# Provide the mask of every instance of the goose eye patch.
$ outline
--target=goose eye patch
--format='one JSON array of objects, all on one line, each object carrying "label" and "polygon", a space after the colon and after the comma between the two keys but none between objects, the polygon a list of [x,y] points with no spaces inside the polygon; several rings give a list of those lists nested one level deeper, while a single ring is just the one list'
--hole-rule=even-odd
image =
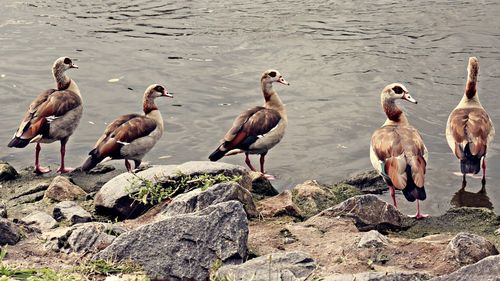
[{"label": "goose eye patch", "polygon": [[65,58],[64,61],[65,64],[71,64],[71,59],[67,58]]},{"label": "goose eye patch", "polygon": [[277,73],[275,71],[271,71],[269,74],[270,77],[276,77]]},{"label": "goose eye patch", "polygon": [[399,86],[395,86],[394,88],[393,86],[393,91],[397,94],[401,94],[403,93],[403,89]]},{"label": "goose eye patch", "polygon": [[161,86],[156,86],[155,89],[155,91],[162,92],[163,92],[163,87]]}]

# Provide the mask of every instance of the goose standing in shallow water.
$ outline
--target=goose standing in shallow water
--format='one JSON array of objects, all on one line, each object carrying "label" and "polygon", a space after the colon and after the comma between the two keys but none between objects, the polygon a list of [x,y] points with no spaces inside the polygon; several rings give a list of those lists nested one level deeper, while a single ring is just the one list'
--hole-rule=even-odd
[{"label": "goose standing in shallow water", "polygon": [[78,68],[69,57],[60,57],[53,64],[52,71],[56,84],[56,89],[49,89],[42,93],[32,102],[12,140],[9,142],[8,147],[14,147],[21,148],[25,147],[30,143],[36,143],[35,153],[35,173],[48,173],[50,169],[41,166],[39,162],[39,155],[41,148],[40,143],[51,143],[59,140],[61,144],[60,152],[61,156],[60,166],[57,171],[63,173],[73,170],[65,165],[65,147],[68,140],[78,125],[83,111],[82,99],[77,84],[65,74],[66,70],[74,68]]},{"label": "goose standing in shallow water", "polygon": [[283,104],[277,93],[273,87],[273,83],[276,82],[286,85],[290,85],[277,70],[266,70],[261,77],[261,85],[265,102],[263,106],[254,107],[242,113],[234,120],[232,128],[227,132],[218,148],[208,157],[212,161],[216,161],[227,155],[231,155],[244,152],[246,157],[245,162],[252,171],[256,171],[249,158],[249,154],[260,154],[260,165],[261,171],[269,180],[275,177],[266,174],[264,167],[265,157],[268,151],[273,147],[280,142],[284,135],[287,124],[287,115]]},{"label": "goose standing in shallow water", "polygon": [[143,98],[143,107],[144,115],[134,114],[128,114],[119,117],[106,127],[104,133],[99,139],[94,147],[89,153],[90,157],[86,160],[82,166],[82,170],[89,171],[104,159],[108,157],[112,159],[125,159],[125,166],[130,173],[132,169],[128,160],[133,160],[135,165],[134,169],[138,168],[145,154],[150,151],[163,134],[164,129],[162,116],[154,101],[156,97],[168,97],[173,98],[172,94],[168,93],[164,86],[153,84],[146,89]]},{"label": "goose standing in shallow water", "polygon": [[477,93],[477,79],[479,67],[477,58],[470,56],[467,69],[468,75],[464,95],[457,107],[452,111],[448,119],[446,131],[446,139],[451,149],[460,161],[460,165],[463,176],[463,189],[467,183],[465,177],[467,173],[477,174],[481,168],[481,158],[483,171],[482,182],[483,186],[485,185],[486,169],[486,159],[487,146],[493,139],[495,132],[492,121],[480,103]]},{"label": "goose standing in shallow water", "polygon": [[370,155],[371,162],[373,166],[379,173],[387,184],[395,207],[397,208],[397,203],[395,197],[395,188],[401,190],[408,201],[417,201],[417,211],[415,218],[419,219],[428,216],[420,212],[419,200],[426,200],[426,194],[424,185],[428,153],[421,136],[417,130],[409,124],[408,120],[403,112],[395,104],[395,100],[402,99],[416,104],[418,102],[411,97],[404,85],[398,83],[394,83],[385,87],[381,94],[381,100],[382,106],[388,118],[381,128],[377,129],[372,136],[371,140]]}]

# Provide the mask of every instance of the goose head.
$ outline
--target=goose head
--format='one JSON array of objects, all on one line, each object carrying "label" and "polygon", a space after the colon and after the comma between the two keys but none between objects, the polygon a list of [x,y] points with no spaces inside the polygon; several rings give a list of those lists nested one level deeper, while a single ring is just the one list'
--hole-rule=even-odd
[{"label": "goose head", "polygon": [[74,64],[73,60],[68,57],[60,57],[55,61],[53,65],[53,69],[54,73],[60,73],[72,68],[77,68],[78,70],[78,66],[75,64]]},{"label": "goose head", "polygon": [[386,86],[382,92],[381,96],[383,102],[386,101],[394,101],[398,99],[402,99],[408,101],[412,103],[417,104],[417,102],[409,93],[407,89],[403,84],[399,83],[394,83]]},{"label": "goose head", "polygon": [[290,85],[283,77],[278,70],[271,69],[264,72],[261,77],[261,82],[265,84],[272,84],[273,82],[277,82],[286,85]]},{"label": "goose head", "polygon": [[144,94],[145,99],[150,100],[152,100],[158,97],[168,97],[173,98],[173,96],[170,92],[169,94],[167,90],[164,86],[157,84],[151,84],[146,90]]}]

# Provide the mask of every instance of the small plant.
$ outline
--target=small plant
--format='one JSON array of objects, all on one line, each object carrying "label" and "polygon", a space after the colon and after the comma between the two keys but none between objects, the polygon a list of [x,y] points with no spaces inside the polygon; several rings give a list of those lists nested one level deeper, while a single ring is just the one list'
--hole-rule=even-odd
[{"label": "small plant", "polygon": [[98,275],[107,276],[115,274],[119,274],[123,273],[127,274],[134,273],[143,273],[143,268],[136,264],[131,261],[118,262],[114,262],[107,260],[91,260],[85,262],[72,271],[82,274],[86,276],[93,276]]},{"label": "small plant", "polygon": [[154,181],[136,176],[136,182],[132,182],[131,186],[128,190],[129,196],[133,199],[146,205],[154,205],[170,199],[179,194],[199,188],[203,191],[218,183],[232,181],[239,182],[243,178],[240,176],[227,176],[223,174],[212,175],[206,174],[191,176],[179,172],[174,176],[166,180],[159,181],[156,177]]}]

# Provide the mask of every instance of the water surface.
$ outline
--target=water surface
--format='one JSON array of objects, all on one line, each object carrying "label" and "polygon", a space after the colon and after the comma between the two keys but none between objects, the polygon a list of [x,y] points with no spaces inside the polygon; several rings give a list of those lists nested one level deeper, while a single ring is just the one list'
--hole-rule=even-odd
[{"label": "water surface", "polygon": [[[140,111],[143,91],[151,83],[161,83],[176,94],[175,99],[156,100],[165,120],[166,134],[144,160],[156,164],[170,164],[193,160],[205,160],[241,110],[263,103],[258,81],[260,74],[269,67],[279,69],[292,86],[275,86],[286,105],[289,118],[288,132],[282,142],[268,154],[267,169],[279,178],[275,183],[281,189],[287,189],[310,178],[329,184],[356,172],[371,168],[369,157],[370,134],[386,120],[379,103],[381,89],[387,84],[398,81],[407,85],[419,105],[403,104],[411,123],[420,131],[430,152],[426,182],[429,198],[422,205],[430,214],[439,214],[450,207],[450,201],[461,185],[461,178],[451,174],[459,169],[457,161],[446,144],[444,133],[447,116],[463,95],[468,56],[476,55],[480,61],[479,93],[482,101],[494,122],[500,124],[499,102],[496,96],[500,83],[500,19],[500,3],[493,1],[368,1],[353,0],[321,1],[306,0],[262,1],[224,1],[220,0],[176,1],[141,0],[121,1],[63,1],[59,0],[27,1],[5,0],[0,4],[0,109],[0,158],[20,167],[33,164],[34,148],[10,149],[6,147],[29,103],[40,91],[53,86],[50,68],[56,57],[65,56],[75,58],[80,69],[68,72],[81,89],[85,105],[84,115],[78,128],[68,144],[67,161],[72,166],[80,165],[107,123],[122,114]],[[487,194],[473,195],[472,203],[485,202],[500,208],[498,140],[489,147]],[[54,143],[42,147],[42,162],[57,168],[59,144]],[[468,192],[480,191],[479,179],[469,179]],[[402,210],[408,213],[415,207],[399,196]],[[226,158],[229,163],[244,164],[242,155]],[[112,78],[119,78],[119,82],[109,83]]]}]

